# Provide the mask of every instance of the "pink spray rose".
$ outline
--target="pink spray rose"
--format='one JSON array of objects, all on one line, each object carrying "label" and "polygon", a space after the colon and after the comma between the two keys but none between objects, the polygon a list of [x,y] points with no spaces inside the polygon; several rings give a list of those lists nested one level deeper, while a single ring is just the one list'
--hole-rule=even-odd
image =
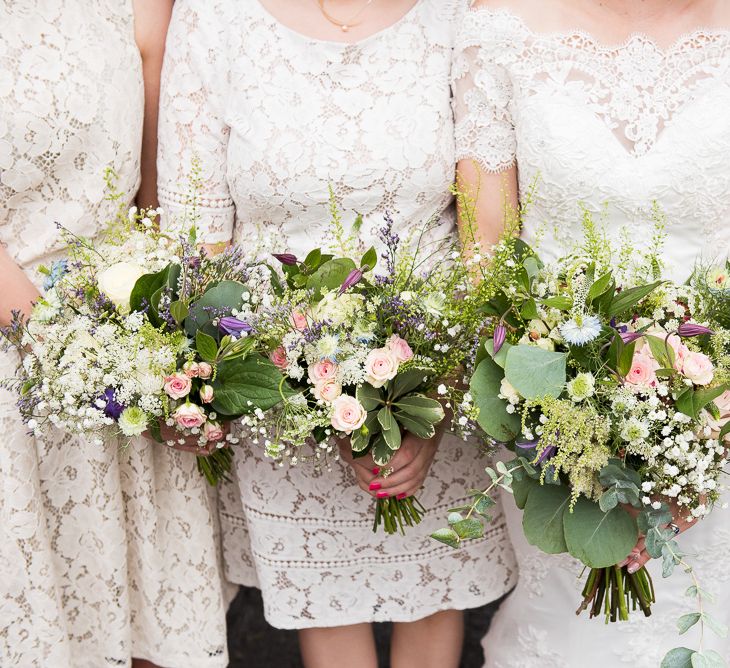
[{"label": "pink spray rose", "polygon": [[313,394],[316,399],[331,402],[341,395],[342,391],[342,386],[334,380],[325,380],[314,385]]},{"label": "pink spray rose", "polygon": [[297,310],[293,310],[290,315],[290,321],[295,330],[300,331],[304,330],[308,327],[308,323],[305,314]]},{"label": "pink spray rose", "polygon": [[701,386],[710,384],[714,377],[714,368],[712,362],[708,356],[702,353],[694,352],[690,352],[683,361],[682,371],[683,375],[697,385]]},{"label": "pink spray rose", "polygon": [[406,340],[395,334],[390,337],[391,338],[387,341],[386,346],[391,352],[399,364],[409,361],[413,358],[413,352]]},{"label": "pink spray rose", "polygon": [[164,389],[167,395],[173,399],[181,399],[188,395],[191,389],[192,383],[190,378],[183,373],[177,372],[165,378]]},{"label": "pink spray rose", "polygon": [[333,411],[331,421],[332,426],[335,430],[349,434],[363,425],[367,416],[367,413],[361,403],[354,397],[347,395],[341,395],[335,399],[332,405]]},{"label": "pink spray rose", "polygon": [[185,374],[190,378],[195,378],[199,376],[200,371],[199,364],[195,362],[187,361],[183,366],[183,370]]},{"label": "pink spray rose", "polygon": [[308,371],[309,380],[315,385],[323,381],[333,379],[336,377],[338,370],[338,365],[330,360],[325,359],[309,366]]},{"label": "pink spray rose", "polygon": [[[719,419],[712,418],[708,421],[713,432],[718,435],[723,428],[730,420],[730,390],[729,389],[713,401],[718,408],[720,415]],[[730,444],[730,432],[724,436],[724,442]]]},{"label": "pink spray rose", "polygon": [[365,362],[366,381],[376,388],[382,387],[387,381],[392,379],[397,375],[399,363],[393,352],[387,348],[381,348],[370,351]]},{"label": "pink spray rose", "polygon": [[657,378],[655,373],[659,366],[651,355],[641,351],[634,352],[631,368],[626,378],[626,382],[637,387],[652,387],[656,385]]},{"label": "pink spray rose", "polygon": [[202,379],[209,379],[212,375],[213,370],[212,365],[206,362],[201,362],[198,364],[199,370],[199,377]]},{"label": "pink spray rose", "polygon": [[212,421],[210,422],[206,422],[203,427],[203,435],[207,441],[212,442],[222,441],[225,436],[225,433],[221,425],[218,422]]},{"label": "pink spray rose", "polygon": [[283,370],[287,369],[288,364],[286,352],[282,345],[277,348],[271,352],[269,356],[271,361],[278,369]]},{"label": "pink spray rose", "polygon": [[173,416],[178,426],[186,429],[190,429],[201,426],[207,419],[205,414],[202,408],[192,403],[186,403],[181,405],[174,411]]},{"label": "pink spray rose", "polygon": [[214,388],[210,385],[206,384],[201,387],[200,392],[200,398],[203,403],[209,403],[213,401],[214,395]]}]

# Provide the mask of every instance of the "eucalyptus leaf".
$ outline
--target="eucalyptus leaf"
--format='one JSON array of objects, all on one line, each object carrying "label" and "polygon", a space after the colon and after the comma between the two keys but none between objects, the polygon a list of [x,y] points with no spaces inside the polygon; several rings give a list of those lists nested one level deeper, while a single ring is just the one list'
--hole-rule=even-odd
[{"label": "eucalyptus leaf", "polygon": [[685,647],[679,647],[673,649],[666,654],[659,668],[692,668],[691,658],[695,651]]},{"label": "eucalyptus leaf", "polygon": [[534,400],[549,397],[558,398],[564,389],[566,380],[566,366],[567,354],[547,351],[535,346],[523,345],[518,345],[512,347],[507,353],[505,365],[505,378],[526,400]]},{"label": "eucalyptus leaf", "polygon": [[505,341],[495,356],[494,351],[494,343],[493,339],[490,339],[485,342],[484,346],[487,352],[490,356],[500,367],[504,368],[507,353],[513,346]]},{"label": "eucalyptus leaf", "polygon": [[514,439],[519,433],[521,426],[521,422],[519,416],[506,410],[508,403],[499,397],[501,381],[504,377],[504,372],[497,363],[490,358],[485,358],[477,367],[470,381],[470,389],[474,399],[475,406],[479,409],[478,422],[487,434],[499,442],[507,442]]},{"label": "eucalyptus leaf", "polygon": [[458,548],[460,541],[460,539],[457,533],[451,528],[442,528],[431,534],[431,538],[446,544],[453,548]]},{"label": "eucalyptus leaf", "polygon": [[554,485],[538,485],[530,491],[525,505],[522,524],[525,536],[529,543],[548,554],[556,554],[566,552],[567,547],[563,525],[563,519],[566,514],[570,501],[570,493],[567,487]]},{"label": "eucalyptus leaf", "polygon": [[194,337],[200,329],[211,336],[216,337],[220,334],[212,321],[216,315],[210,310],[214,308],[218,316],[223,313],[230,313],[235,309],[240,309],[243,303],[242,296],[247,287],[236,281],[221,281],[209,289],[195,302],[189,305],[189,314],[185,321],[185,328],[188,335]]},{"label": "eucalyptus leaf", "polygon": [[691,628],[699,622],[701,618],[701,613],[697,612],[693,612],[682,615],[677,622],[677,627],[680,635],[684,634]]},{"label": "eucalyptus leaf", "polygon": [[512,484],[512,490],[517,507],[522,510],[524,509],[530,492],[535,486],[539,486],[539,482],[525,475],[521,480],[514,480]]},{"label": "eucalyptus leaf", "polygon": [[484,526],[480,520],[473,518],[463,519],[453,524],[452,528],[462,540],[481,538],[484,534]]},{"label": "eucalyptus leaf", "polygon": [[702,652],[695,652],[692,656],[692,668],[726,668],[727,664],[720,654],[713,650],[705,650]]},{"label": "eucalyptus leaf", "polygon": [[703,621],[711,631],[721,638],[726,638],[728,634],[728,627],[722,623],[710,614],[704,613],[703,616]]}]

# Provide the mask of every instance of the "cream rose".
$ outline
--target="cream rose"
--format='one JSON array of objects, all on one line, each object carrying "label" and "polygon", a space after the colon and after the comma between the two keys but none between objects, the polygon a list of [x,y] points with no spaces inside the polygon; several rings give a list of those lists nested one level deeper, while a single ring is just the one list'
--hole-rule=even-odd
[{"label": "cream rose", "polygon": [[192,381],[186,374],[177,372],[165,378],[164,389],[167,395],[173,399],[181,399],[188,395],[192,386]]},{"label": "cream rose", "polygon": [[392,353],[399,364],[409,361],[413,358],[413,352],[406,340],[395,334],[388,339],[386,346]]},{"label": "cream rose", "polygon": [[374,387],[379,388],[397,375],[399,364],[394,354],[387,348],[381,348],[370,351],[366,359],[365,364],[366,381]]},{"label": "cream rose", "polygon": [[332,407],[332,412],[331,425],[335,430],[349,434],[363,425],[367,417],[367,413],[362,405],[356,398],[348,395],[341,395],[334,400]]},{"label": "cream rose", "polygon": [[683,361],[682,370],[683,375],[697,385],[703,386],[711,383],[714,377],[714,367],[709,357],[702,353],[690,352]]},{"label": "cream rose", "polygon": [[322,381],[334,379],[336,377],[338,369],[338,365],[330,360],[324,359],[308,367],[308,376],[311,382],[315,385],[322,382]]},{"label": "cream rose", "polygon": [[200,392],[200,398],[203,403],[209,403],[213,401],[214,395],[214,389],[210,384],[206,384],[201,387]]},{"label": "cream rose", "polygon": [[331,403],[342,393],[342,385],[333,380],[324,380],[314,386],[312,392],[316,399]]},{"label": "cream rose", "polygon": [[206,362],[200,362],[198,366],[199,366],[199,377],[202,379],[209,379],[212,375],[213,370],[212,365]]},{"label": "cream rose", "polygon": [[207,418],[202,408],[194,404],[186,403],[179,406],[173,413],[173,417],[178,426],[188,429],[199,427],[205,423]]},{"label": "cream rose", "polygon": [[129,309],[129,302],[132,291],[137,280],[147,272],[140,265],[130,262],[119,262],[112,265],[99,274],[97,278],[99,289],[118,307],[124,309]]}]

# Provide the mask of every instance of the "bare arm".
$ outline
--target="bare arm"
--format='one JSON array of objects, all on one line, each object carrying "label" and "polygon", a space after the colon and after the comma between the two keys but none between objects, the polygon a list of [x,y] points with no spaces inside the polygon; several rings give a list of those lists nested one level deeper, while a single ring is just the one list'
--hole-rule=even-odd
[{"label": "bare arm", "polygon": [[29,315],[33,304],[39,297],[38,291],[18,265],[11,258],[4,246],[0,246],[0,273],[3,277],[3,289],[0,293],[0,326],[6,327],[10,323],[13,311],[17,310],[25,315]]},{"label": "bare arm", "polygon": [[144,119],[141,162],[141,185],[136,198],[138,206],[146,208],[158,206],[156,156],[157,158],[157,134],[161,71],[167,30],[172,10],[173,0],[133,0],[135,23],[135,39],[141,54],[145,95]]}]

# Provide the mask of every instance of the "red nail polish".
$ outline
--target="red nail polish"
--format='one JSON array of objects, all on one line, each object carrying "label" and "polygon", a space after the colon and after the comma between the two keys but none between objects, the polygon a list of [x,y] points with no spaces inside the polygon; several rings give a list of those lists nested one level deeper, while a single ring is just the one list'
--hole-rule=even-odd
[{"label": "red nail polish", "polygon": [[407,498],[408,495],[405,493],[401,493],[396,496],[397,501],[398,500],[402,500],[406,498]]},{"label": "red nail polish", "polygon": [[390,495],[386,492],[379,492],[377,495],[377,499],[385,499],[390,497]]},{"label": "red nail polish", "polygon": [[377,475],[380,473],[380,469],[379,467],[375,467],[372,469],[372,473],[375,475]]},{"label": "red nail polish", "polygon": [[379,490],[382,486],[383,485],[379,482],[372,482],[369,486],[369,490],[374,491]]}]

